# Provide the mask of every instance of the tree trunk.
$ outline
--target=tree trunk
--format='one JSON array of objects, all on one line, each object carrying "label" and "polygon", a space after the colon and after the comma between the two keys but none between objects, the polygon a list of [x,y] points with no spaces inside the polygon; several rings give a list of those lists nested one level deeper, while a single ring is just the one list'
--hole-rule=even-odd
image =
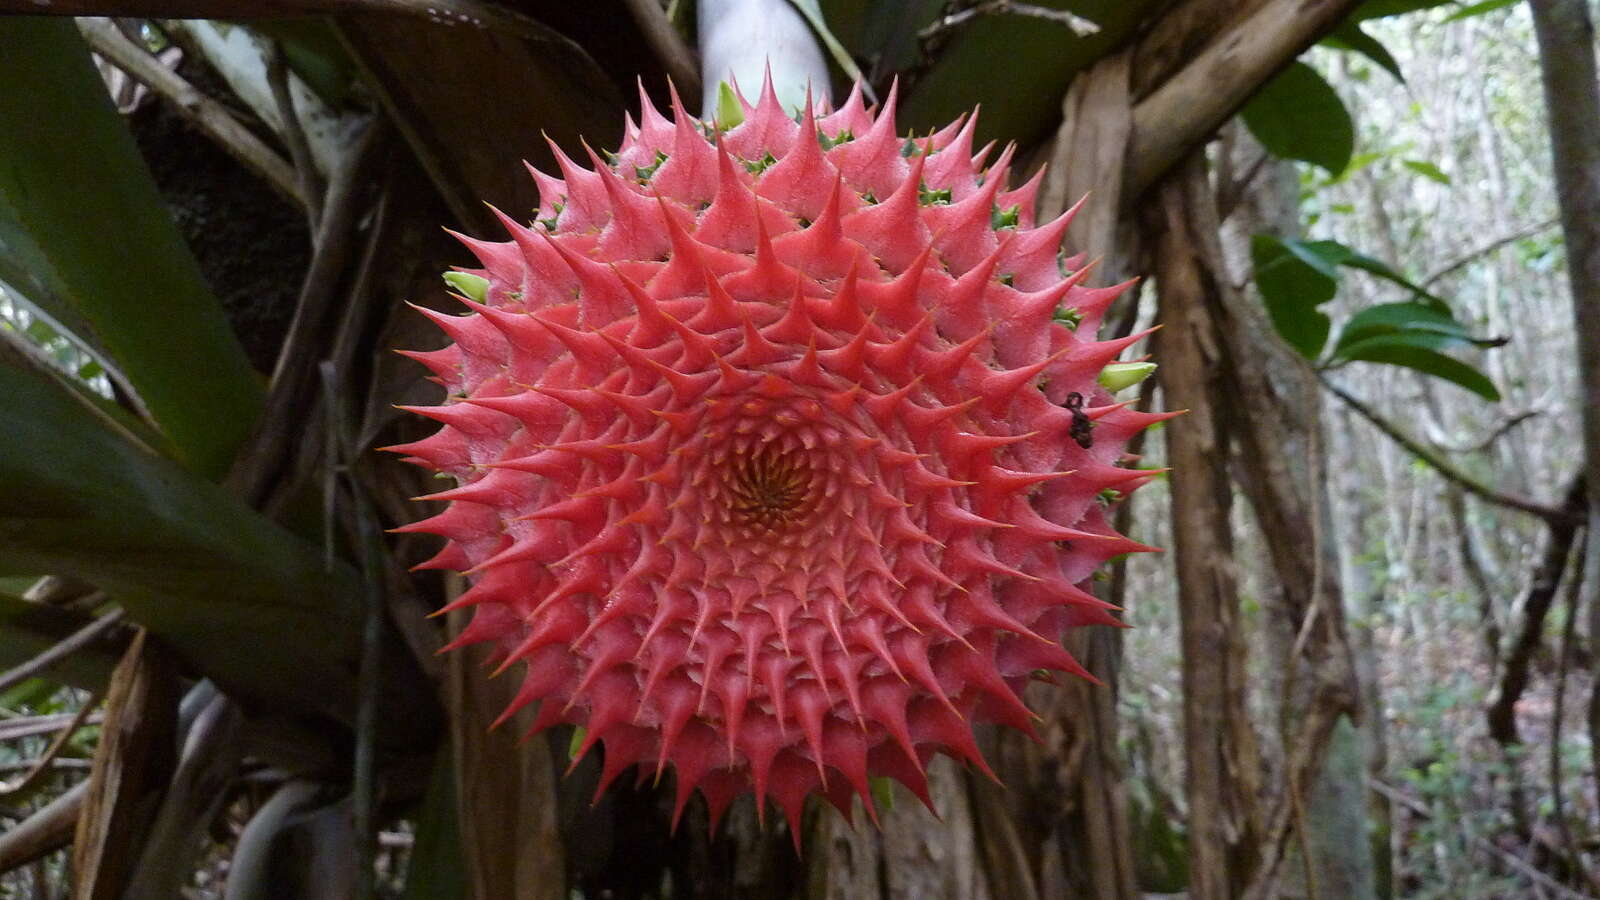
[{"label": "tree trunk", "polygon": [[[1585,0],[1529,0],[1538,39],[1552,146],[1556,191],[1560,208],[1573,301],[1579,360],[1588,511],[1587,572],[1591,573],[1587,592],[1591,642],[1600,634],[1600,499],[1600,86],[1597,82],[1594,30]],[[1596,778],[1600,778],[1600,682],[1597,678],[1590,700],[1589,725]],[[1591,657],[1600,675],[1600,653]]]},{"label": "tree trunk", "polygon": [[1246,705],[1245,645],[1238,620],[1239,604],[1230,517],[1233,489],[1226,470],[1229,440],[1223,342],[1210,313],[1220,287],[1204,264],[1201,243],[1216,236],[1193,221],[1183,184],[1197,174],[1204,179],[1204,158],[1196,156],[1181,166],[1159,190],[1160,204],[1153,214],[1161,322],[1166,326],[1158,337],[1161,385],[1168,407],[1189,411],[1168,429],[1168,460],[1175,471],[1171,481],[1172,526],[1180,602],[1190,859],[1190,896],[1200,900],[1239,897],[1258,863],[1262,831],[1256,741]]},{"label": "tree trunk", "polygon": [[[1303,896],[1363,899],[1376,896],[1371,845],[1348,837],[1366,832],[1362,738],[1355,722],[1357,670],[1345,636],[1343,583],[1328,487],[1320,385],[1302,359],[1276,335],[1258,299],[1230,287],[1240,282],[1217,247],[1215,260],[1221,265],[1218,322],[1227,350],[1233,428],[1239,439],[1236,479],[1255,509],[1277,582],[1262,598],[1268,623],[1266,644],[1277,697],[1280,759],[1291,758],[1296,732],[1312,705],[1335,703],[1344,713],[1329,736],[1328,757],[1301,798],[1299,862],[1285,873]],[[1291,164],[1271,161],[1244,189],[1229,221],[1228,235],[1247,248],[1250,235],[1263,231],[1289,235],[1299,230],[1296,178]],[[1252,159],[1263,151],[1239,129],[1234,144]],[[1223,184],[1210,194],[1199,191],[1193,192],[1197,206],[1209,206],[1210,197],[1235,186]],[[1287,771],[1289,790],[1296,790],[1301,774]],[[1234,257],[1249,259],[1247,250]]]}]

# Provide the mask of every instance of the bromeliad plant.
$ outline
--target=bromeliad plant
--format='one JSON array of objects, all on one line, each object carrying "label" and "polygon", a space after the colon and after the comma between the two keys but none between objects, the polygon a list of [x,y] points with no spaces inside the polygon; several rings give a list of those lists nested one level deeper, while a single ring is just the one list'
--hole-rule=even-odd
[{"label": "bromeliad plant", "polygon": [[475,611],[453,646],[492,641],[504,668],[521,667],[523,686],[507,715],[538,701],[535,731],[563,722],[584,727],[580,753],[604,743],[602,789],[630,766],[676,773],[678,815],[697,786],[716,820],[740,792],[775,798],[794,826],[808,794],[820,792],[848,815],[854,793],[875,817],[869,778],[891,775],[927,801],[924,765],[942,752],[989,771],[973,739],[975,721],[1033,730],[1019,691],[1029,678],[1056,670],[1087,675],[1059,643],[1070,627],[1117,622],[1081,585],[1110,556],[1145,549],[1108,526],[1103,500],[1140,486],[1152,473],[1119,465],[1129,436],[1162,417],[1125,408],[1096,379],[1138,335],[1098,343],[1092,336],[1120,287],[1089,289],[1082,259],[1057,252],[1073,213],[1036,225],[1033,206],[1040,178],[1008,191],[1009,149],[986,168],[969,117],[923,139],[896,134],[893,92],[875,117],[855,91],[838,110],[786,115],[769,84],[754,107],[740,99],[734,128],[696,121],[675,102],[670,122],[645,101],[619,152],[584,169],[556,149],[561,178],[533,171],[543,200],[531,225],[502,216],[509,242],[463,239],[483,268],[448,274],[468,314],[428,313],[454,342],[440,351],[414,354],[449,391],[444,404],[414,410],[445,425],[434,437],[391,449],[458,479],[445,512],[403,529],[443,535],[447,546],[425,566],[467,572],[474,584],[454,605]]}]

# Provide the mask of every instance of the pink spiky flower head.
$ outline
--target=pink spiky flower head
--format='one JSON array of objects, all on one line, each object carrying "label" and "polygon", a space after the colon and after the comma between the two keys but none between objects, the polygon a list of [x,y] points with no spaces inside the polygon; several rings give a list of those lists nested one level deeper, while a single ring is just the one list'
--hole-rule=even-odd
[{"label": "pink spiky flower head", "polygon": [[988,169],[972,149],[973,119],[911,141],[895,133],[893,92],[875,118],[855,91],[837,112],[788,117],[768,87],[737,127],[720,132],[675,109],[672,122],[645,103],[618,153],[586,170],[555,149],[561,178],[534,172],[543,199],[532,225],[503,218],[510,242],[466,240],[483,267],[452,275],[468,315],[428,313],[455,342],[441,351],[414,354],[449,390],[444,405],[415,410],[445,424],[434,437],[395,449],[460,481],[431,499],[451,502],[444,513],[407,527],[449,539],[428,566],[469,572],[474,584],[454,605],[475,610],[455,646],[488,640],[524,677],[511,711],[539,701],[535,731],[562,722],[584,726],[583,750],[604,743],[602,788],[629,766],[676,773],[678,812],[697,786],[716,820],[740,792],[775,798],[794,825],[807,795],[819,791],[848,814],[853,793],[872,811],[869,777],[893,776],[926,801],[925,763],[943,752],[986,770],[971,728],[984,719],[1032,731],[1020,687],[1040,669],[1086,674],[1059,643],[1066,628],[1115,621],[1081,585],[1109,556],[1144,549],[1107,526],[1104,497],[1139,486],[1152,473],[1119,466],[1128,437],[1158,418],[1115,403],[1096,378],[1133,340],[1093,341],[1103,311],[1120,290],[1082,287],[1081,259],[1057,258],[1070,214],[1036,227],[1032,207],[1040,178],[1006,191],[1008,150]]}]

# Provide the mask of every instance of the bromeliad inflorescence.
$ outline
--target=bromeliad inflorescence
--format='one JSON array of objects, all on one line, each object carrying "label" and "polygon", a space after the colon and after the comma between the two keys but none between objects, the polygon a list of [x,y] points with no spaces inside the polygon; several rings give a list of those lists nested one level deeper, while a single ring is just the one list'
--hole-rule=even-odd
[{"label": "bromeliad inflorescence", "polygon": [[458,480],[444,513],[407,527],[448,539],[429,566],[468,572],[473,586],[454,604],[474,611],[456,646],[487,640],[524,678],[512,711],[538,702],[535,730],[566,722],[585,727],[582,750],[604,743],[603,786],[635,763],[646,773],[675,772],[679,810],[698,787],[715,820],[742,791],[776,799],[793,823],[813,791],[848,812],[854,794],[872,811],[871,776],[893,776],[927,801],[924,765],[942,752],[987,770],[971,731],[976,720],[1033,729],[1019,690],[1040,669],[1085,673],[1059,643],[1067,628],[1116,621],[1081,585],[1108,557],[1144,548],[1109,528],[1102,496],[1124,496],[1153,473],[1119,466],[1128,437],[1160,418],[1116,403],[1096,378],[1138,337],[1093,341],[1102,313],[1122,288],[1085,288],[1081,258],[1057,261],[1070,214],[1036,225],[1033,208],[1040,177],[1007,191],[1009,149],[985,169],[970,117],[923,139],[895,133],[893,93],[875,117],[855,91],[837,111],[787,116],[768,87],[735,128],[721,129],[690,118],[675,101],[671,122],[645,102],[619,152],[584,169],[555,149],[561,178],[535,172],[542,205],[529,225],[503,216],[510,242],[464,239],[483,267],[450,275],[469,314],[427,313],[454,341],[442,351],[410,354],[437,374],[451,399],[416,412],[445,423],[434,437],[395,449]]}]

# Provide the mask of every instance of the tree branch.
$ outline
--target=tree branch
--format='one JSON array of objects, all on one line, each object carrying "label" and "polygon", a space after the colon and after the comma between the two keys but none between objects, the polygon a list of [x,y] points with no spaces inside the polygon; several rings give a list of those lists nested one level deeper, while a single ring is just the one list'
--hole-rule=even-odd
[{"label": "tree branch", "polygon": [[1159,176],[1221,126],[1262,85],[1359,5],[1359,0],[1272,0],[1216,37],[1190,63],[1133,108],[1133,131],[1127,158],[1125,202],[1131,202],[1155,182]]},{"label": "tree branch", "polygon": [[1568,489],[1564,509],[1570,514],[1566,520],[1550,523],[1543,553],[1524,594],[1516,605],[1520,621],[1514,645],[1510,649],[1490,699],[1486,715],[1490,734],[1502,747],[1520,742],[1515,715],[1515,706],[1526,686],[1532,657],[1542,642],[1545,620],[1555,598],[1579,531],[1578,526],[1586,506],[1584,479],[1577,476]]},{"label": "tree branch", "polygon": [[1552,219],[1547,221],[1524,227],[1494,240],[1463,254],[1427,276],[1419,283],[1422,288],[1430,288],[1434,283],[1477,260],[1517,241],[1536,235],[1552,228],[1559,224],[1558,220]]},{"label": "tree branch", "polygon": [[283,125],[283,139],[289,151],[312,236],[319,236],[324,196],[309,143],[290,91],[287,59],[279,40],[269,40],[266,54],[266,79]]},{"label": "tree branch", "polygon": [[0,795],[12,794],[22,791],[36,783],[40,777],[50,770],[69,740],[79,727],[89,723],[91,714],[100,701],[99,693],[89,698],[58,732],[45,751],[38,759],[26,764],[30,767],[19,781],[0,784]]},{"label": "tree branch", "polygon": [[109,18],[85,17],[77,20],[78,28],[92,48],[108,61],[172,105],[177,112],[214,140],[249,169],[262,177],[277,191],[298,204],[306,202],[294,168],[268,145],[240,123],[224,105],[201,92],[124,36]]},{"label": "tree branch", "polygon": [[47,670],[58,662],[92,643],[103,634],[117,626],[124,616],[124,610],[117,609],[97,619],[30,660],[0,675],[0,693]]},{"label": "tree branch", "polygon": [[511,8],[482,0],[268,0],[259,3],[254,0],[51,0],[46,4],[33,0],[0,0],[0,14],[18,14],[86,17],[247,20],[364,13],[387,14],[419,18],[446,25],[464,25],[573,48],[577,46],[571,39],[532,17]]},{"label": "tree branch", "polygon": [[1447,479],[1482,500],[1536,516],[1553,525],[1577,522],[1574,514],[1570,509],[1553,507],[1537,501],[1493,489],[1468,476],[1442,457],[1383,418],[1372,408],[1319,373],[1319,379],[1326,388],[1385,435]]},{"label": "tree branch", "polygon": [[8,872],[71,844],[78,817],[88,793],[89,782],[86,778],[9,830],[0,835],[0,873]]},{"label": "tree branch", "polygon": [[922,42],[959,27],[978,16],[1007,14],[1040,19],[1065,26],[1077,37],[1084,37],[1098,33],[1101,29],[1095,23],[1068,11],[1027,3],[1014,2],[1014,0],[984,0],[986,1],[943,17],[921,30],[917,36]]}]

